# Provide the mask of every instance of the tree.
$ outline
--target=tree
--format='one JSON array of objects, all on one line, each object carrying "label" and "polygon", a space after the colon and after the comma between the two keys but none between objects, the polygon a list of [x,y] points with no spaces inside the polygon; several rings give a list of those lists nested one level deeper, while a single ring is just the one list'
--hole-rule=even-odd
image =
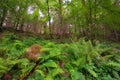
[{"label": "tree", "polygon": [[7,13],[9,9],[8,3],[9,5],[8,0],[2,0],[0,4],[0,14],[1,12],[0,17],[0,31],[2,31],[2,29],[3,23],[6,17]]}]

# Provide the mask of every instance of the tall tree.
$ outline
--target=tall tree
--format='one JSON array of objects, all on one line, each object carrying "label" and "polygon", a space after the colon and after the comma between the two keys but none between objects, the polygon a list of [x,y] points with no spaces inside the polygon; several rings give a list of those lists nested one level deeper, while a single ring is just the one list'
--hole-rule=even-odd
[{"label": "tall tree", "polygon": [[62,30],[62,0],[59,0],[59,9],[58,13],[59,23],[60,33],[62,37],[61,28]]},{"label": "tall tree", "polygon": [[52,32],[51,27],[51,22],[50,11],[49,0],[46,0],[48,13],[48,21],[49,25],[48,23],[49,27],[50,35],[52,33],[51,30]]},{"label": "tall tree", "polygon": [[0,3],[0,14],[1,12],[0,17],[0,30],[2,30],[3,23],[6,17],[8,9],[9,9],[8,0],[2,0]]}]

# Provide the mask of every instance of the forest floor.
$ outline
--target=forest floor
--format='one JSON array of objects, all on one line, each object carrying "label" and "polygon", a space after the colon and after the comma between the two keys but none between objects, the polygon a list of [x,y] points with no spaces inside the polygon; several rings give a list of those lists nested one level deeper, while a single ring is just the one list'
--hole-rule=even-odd
[{"label": "forest floor", "polygon": [[[81,80],[79,79],[86,80],[119,80],[120,78],[120,44],[116,43],[110,43],[100,42],[97,40],[93,41],[87,40],[87,41],[83,38],[80,39],[75,41],[67,42],[62,43],[58,41],[54,42],[54,40],[46,40],[40,37],[33,34],[22,33],[16,32],[18,33],[7,32],[5,32],[0,34],[1,35],[0,40],[0,79],[3,80],[52,80]],[[26,53],[31,46],[36,44],[40,46],[42,46],[42,51],[45,51],[39,56],[39,60],[36,62],[30,60],[31,57],[27,58]],[[36,49],[37,48],[33,49],[36,50]],[[34,59],[36,58],[31,58]]]},{"label": "forest floor", "polygon": [[2,38],[2,33],[0,33],[0,38]]}]

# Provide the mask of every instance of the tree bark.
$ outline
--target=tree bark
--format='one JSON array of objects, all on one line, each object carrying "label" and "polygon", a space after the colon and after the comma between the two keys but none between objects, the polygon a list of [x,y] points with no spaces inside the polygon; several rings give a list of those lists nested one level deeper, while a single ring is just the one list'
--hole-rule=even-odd
[{"label": "tree bark", "polygon": [[[97,22],[96,15],[97,4],[96,0],[94,0],[94,30],[96,30],[97,29],[98,31],[96,24],[97,26],[96,20]],[[95,40],[97,37],[97,32],[94,36]]]},{"label": "tree bark", "polygon": [[49,22],[48,20],[50,34],[50,35],[52,39],[52,32],[51,28],[51,24],[50,20],[51,22],[50,11],[49,0],[46,1],[47,5],[48,14],[48,18]]},{"label": "tree bark", "polygon": [[88,0],[89,4],[89,20],[88,24],[89,26],[90,36],[88,37],[92,38],[92,25],[93,27],[92,18],[92,9],[91,4],[91,0]]},{"label": "tree bark", "polygon": [[1,32],[3,29],[3,25],[5,18],[7,14],[7,9],[4,7],[2,15],[0,22],[0,28]]},{"label": "tree bark", "polygon": [[60,37],[62,40],[62,33],[63,35],[62,28],[62,24],[63,26],[62,19],[62,0],[59,0],[59,9],[58,13],[59,23],[60,33]]}]

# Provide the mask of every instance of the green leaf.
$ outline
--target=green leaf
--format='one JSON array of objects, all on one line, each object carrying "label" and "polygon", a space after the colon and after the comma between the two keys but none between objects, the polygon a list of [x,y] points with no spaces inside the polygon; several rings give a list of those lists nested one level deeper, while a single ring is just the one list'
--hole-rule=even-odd
[{"label": "green leaf", "polygon": [[85,80],[85,76],[80,72],[79,72],[76,70],[72,70],[71,72],[71,76],[72,80]]},{"label": "green leaf", "polygon": [[94,77],[98,77],[97,73],[94,71],[90,69],[87,69],[90,74]]},{"label": "green leaf", "polygon": [[85,57],[81,57],[83,58],[78,58],[77,60],[73,61],[73,65],[74,64],[79,67],[83,66],[85,63]]},{"label": "green leaf", "polygon": [[5,70],[0,70],[0,74],[1,72],[2,74],[8,72]]},{"label": "green leaf", "polygon": [[44,80],[54,80],[49,74]]},{"label": "green leaf", "polygon": [[112,61],[109,62],[105,65],[115,67],[120,67],[120,64]]},{"label": "green leaf", "polygon": [[48,60],[48,61],[44,63],[41,67],[50,67],[57,68],[59,66],[52,60]]},{"label": "green leaf", "polygon": [[0,73],[4,73],[8,71],[9,68],[5,66],[1,65],[0,66]]},{"label": "green leaf", "polygon": [[36,72],[38,72],[41,76],[45,77],[45,75],[43,71],[41,70],[36,70]]},{"label": "green leaf", "polygon": [[7,70],[8,68],[8,67],[1,65],[0,66],[0,70]]},{"label": "green leaf", "polygon": [[51,71],[50,72],[50,73],[52,76],[53,77],[59,74],[65,72],[60,68],[56,68],[58,69],[55,69]]},{"label": "green leaf", "polygon": [[112,71],[112,75],[113,74],[115,78],[120,79],[119,73],[116,71]]}]

